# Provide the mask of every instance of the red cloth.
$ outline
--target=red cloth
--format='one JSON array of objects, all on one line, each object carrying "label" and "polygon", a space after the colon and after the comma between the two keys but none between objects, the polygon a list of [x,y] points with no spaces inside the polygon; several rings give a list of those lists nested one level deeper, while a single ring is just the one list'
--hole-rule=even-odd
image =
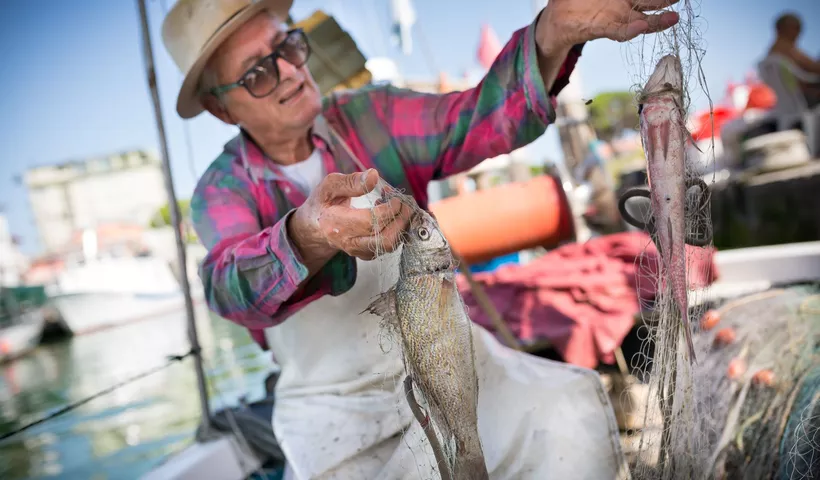
[{"label": "red cloth", "polygon": [[[644,303],[654,300],[658,261],[657,250],[644,232],[627,232],[598,237],[583,243],[565,245],[528,264],[504,266],[495,271],[473,274],[475,280],[480,283],[515,335],[524,342],[547,340],[556,348],[566,362],[594,369],[601,362],[614,364],[614,353],[634,324],[634,315],[639,312],[639,298]],[[704,287],[717,280],[717,269],[714,263],[714,250],[687,246],[690,288]],[[474,299],[466,279],[460,274],[456,281],[473,321],[494,332],[493,324]]]}]

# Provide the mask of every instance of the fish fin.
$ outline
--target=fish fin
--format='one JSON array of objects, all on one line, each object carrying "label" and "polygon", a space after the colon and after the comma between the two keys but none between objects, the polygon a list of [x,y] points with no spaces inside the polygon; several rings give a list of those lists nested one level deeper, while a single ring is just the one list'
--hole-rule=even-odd
[{"label": "fish fin", "polygon": [[385,319],[392,319],[396,317],[396,291],[394,287],[378,295],[365,310],[364,310],[359,314],[370,313],[379,316]]}]

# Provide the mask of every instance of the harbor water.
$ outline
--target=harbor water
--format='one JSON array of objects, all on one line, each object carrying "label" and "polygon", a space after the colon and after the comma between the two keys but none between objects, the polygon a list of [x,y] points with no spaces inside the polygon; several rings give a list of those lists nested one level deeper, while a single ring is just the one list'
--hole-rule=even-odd
[{"label": "harbor water", "polygon": [[[191,357],[95,399],[67,413],[38,425],[0,443],[0,479],[9,480],[50,478],[87,480],[136,479],[191,443],[199,420],[198,394]],[[30,355],[0,367],[0,435],[11,431],[133,376],[166,363],[168,356],[184,354],[189,350],[184,311],[155,318],[39,347]],[[253,343],[246,331],[228,321],[211,315],[200,305],[196,310],[211,398],[211,410],[235,404],[243,395],[254,401],[264,395],[264,379],[275,367],[270,356]]]}]

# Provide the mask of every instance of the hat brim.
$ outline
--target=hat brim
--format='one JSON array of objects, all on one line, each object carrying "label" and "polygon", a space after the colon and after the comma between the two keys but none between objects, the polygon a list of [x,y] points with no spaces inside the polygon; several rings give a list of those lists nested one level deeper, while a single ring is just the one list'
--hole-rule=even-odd
[{"label": "hat brim", "polygon": [[283,21],[287,19],[293,0],[258,0],[235,15],[219,28],[203,47],[200,54],[186,74],[179,91],[176,108],[178,114],[184,119],[191,119],[205,110],[200,100],[200,94],[197,90],[200,78],[205,66],[210,58],[223,42],[240,27],[260,12],[266,10],[279,16]]}]

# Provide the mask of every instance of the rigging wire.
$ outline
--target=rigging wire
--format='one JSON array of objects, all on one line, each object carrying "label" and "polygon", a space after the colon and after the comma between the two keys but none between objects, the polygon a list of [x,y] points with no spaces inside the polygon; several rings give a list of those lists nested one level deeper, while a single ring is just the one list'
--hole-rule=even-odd
[{"label": "rigging wire", "polygon": [[184,297],[189,340],[195,356],[195,369],[199,394],[202,425],[203,431],[208,432],[212,429],[210,415],[207,386],[207,381],[204,370],[197,332],[196,320],[187,269],[186,248],[181,231],[182,219],[174,188],[167,143],[157,82],[146,0],[137,0],[139,11],[143,44],[143,58],[145,65],[146,77],[153,104],[162,157],[163,175],[169,202],[169,208],[173,225],[180,279]]}]

